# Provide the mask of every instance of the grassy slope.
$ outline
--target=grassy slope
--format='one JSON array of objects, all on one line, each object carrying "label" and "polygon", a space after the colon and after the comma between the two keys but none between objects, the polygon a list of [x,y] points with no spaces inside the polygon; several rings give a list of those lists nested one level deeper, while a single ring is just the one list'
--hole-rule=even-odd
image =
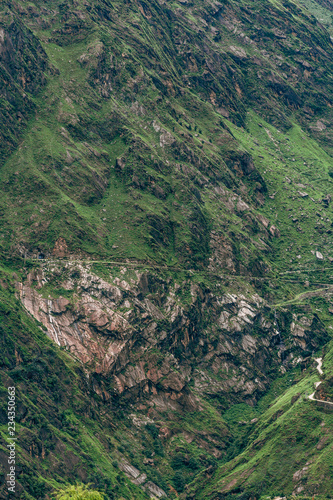
[{"label": "grassy slope", "polygon": [[331,35],[333,34],[332,10],[332,6],[329,2],[312,0],[300,0],[300,4],[304,6],[308,11],[312,13],[323,26],[328,30]]},{"label": "grassy slope", "polygon": [[[275,223],[281,232],[281,237],[273,242],[272,265],[275,271],[281,273],[281,280],[294,279],[304,280],[309,279],[310,283],[330,281],[330,263],[327,259],[332,257],[332,244],[331,240],[332,226],[332,206],[325,207],[321,201],[331,192],[333,182],[330,177],[332,165],[331,157],[304,131],[297,124],[285,134],[266,123],[255,115],[249,113],[246,130],[238,128],[231,124],[229,126],[237,140],[256,158],[256,164],[268,187],[269,196],[261,212]],[[326,265],[317,261],[318,259],[312,252],[321,251],[325,256]]]},{"label": "grassy slope", "polygon": [[[232,55],[230,48],[240,43],[239,34],[235,35],[208,11],[208,21],[219,28],[224,36],[214,40],[208,32],[205,36],[209,47],[208,61],[202,60],[202,41],[196,50],[193,45],[197,35],[192,19],[203,14],[199,4],[179,12],[174,4],[165,12],[154,3],[140,8],[113,4],[105,11],[115,21],[111,26],[103,16],[96,24],[96,11],[87,19],[81,33],[60,40],[57,34],[65,20],[70,27],[77,24],[76,11],[88,16],[84,6],[79,3],[72,16],[67,11],[62,18],[47,13],[42,19],[47,28],[42,29],[27,15],[27,21],[42,42],[52,67],[56,67],[59,73],[48,76],[48,86],[34,100],[38,110],[37,119],[32,120],[16,153],[8,161],[0,173],[4,194],[2,204],[6,206],[3,236],[3,250],[10,253],[19,245],[31,250],[51,251],[59,236],[64,237],[72,251],[81,250],[101,256],[147,258],[169,263],[191,259],[191,264],[207,262],[209,252],[207,240],[210,229],[225,231],[229,227],[230,239],[238,246],[246,239],[244,250],[250,247],[253,260],[259,254],[249,238],[253,236],[254,226],[244,223],[242,216],[228,213],[223,203],[212,197],[212,185],[223,184],[229,194],[241,187],[236,172],[230,172],[224,161],[232,153],[238,150],[238,144],[223,127],[219,113],[220,99],[225,100],[235,112],[233,118],[235,122],[246,123],[245,107],[259,83],[262,97],[254,96],[253,106],[272,119],[270,106],[278,106],[281,125],[288,126],[285,105],[267,86],[259,81],[252,61],[264,46],[276,56],[280,52],[289,67],[294,51],[307,50],[308,40],[297,41],[286,51],[284,46],[271,39],[271,31],[262,33],[259,38],[249,22],[248,13],[234,5],[224,9],[226,17],[232,18],[233,12],[243,21],[242,29],[255,40],[256,45],[245,47],[249,59],[244,61]],[[189,150],[179,153],[168,147],[159,147],[159,135],[152,125],[154,121],[176,139],[176,150],[185,142]],[[192,62],[183,60],[177,45],[180,30],[185,30],[185,40]],[[236,80],[230,83],[227,76],[213,59],[217,55],[225,59]],[[299,34],[309,20],[304,14],[290,15]],[[277,15],[286,16],[278,6],[267,13],[272,31]],[[265,55],[261,62],[266,73],[280,71]],[[115,160],[123,156],[127,162],[124,172],[116,172]],[[245,200],[252,204],[256,195],[250,182]],[[170,93],[161,82],[166,69],[170,77]],[[205,82],[201,67],[211,73],[214,80]],[[148,49],[157,62],[154,67],[144,55]],[[322,46],[327,47],[327,40],[313,27]],[[158,17],[164,36],[158,36],[156,21]],[[108,94],[103,90],[109,77],[112,88]],[[256,12],[260,23],[263,13],[259,3]],[[302,83],[297,82],[298,92],[303,95]],[[111,67],[107,61],[111,54],[115,61]],[[124,24],[130,27],[127,34],[120,28]],[[217,79],[209,68],[212,63],[217,73]],[[198,189],[202,194],[202,204],[197,199]],[[320,104],[320,115],[328,110]],[[312,105],[312,97],[306,96],[307,104]],[[313,82],[319,97],[318,82]],[[168,34],[174,30],[175,41]],[[193,172],[184,175],[186,168]],[[208,180],[212,184],[203,189]],[[155,42],[156,35],[162,46]]]},{"label": "grassy slope", "polygon": [[[258,422],[250,427],[254,427],[248,438],[249,443],[244,452],[222,467],[208,480],[201,481],[208,486],[196,488],[200,480],[190,486],[189,492],[195,491],[195,498],[201,499],[218,498],[244,498],[242,491],[259,498],[268,498],[281,495],[290,498],[295,488],[304,487],[297,492],[301,496],[316,494],[316,498],[331,498],[332,484],[332,433],[333,415],[317,407],[314,402],[310,402],[307,398],[313,391],[315,381],[320,379],[313,366],[304,373],[297,374],[292,384],[281,396],[271,401],[267,409],[267,398],[253,410],[251,415],[245,415],[243,409],[237,413],[235,407],[231,416],[236,424],[236,419],[259,418]],[[329,360],[332,356],[332,346],[330,346],[324,359],[324,370],[331,369]],[[307,466],[300,480],[293,480],[293,474]],[[293,378],[293,374],[287,374],[288,379]],[[271,391],[272,398],[275,387]]]}]

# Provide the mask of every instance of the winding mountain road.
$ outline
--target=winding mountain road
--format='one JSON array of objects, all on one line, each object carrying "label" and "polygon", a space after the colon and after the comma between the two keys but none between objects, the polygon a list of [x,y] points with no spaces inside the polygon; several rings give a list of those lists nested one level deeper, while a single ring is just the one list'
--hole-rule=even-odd
[{"label": "winding mountain road", "polygon": [[[320,385],[322,382],[323,381],[319,381],[315,383],[315,390],[310,396],[309,394],[309,399],[313,401],[316,401],[330,405],[333,405],[333,402],[330,402],[322,400],[317,399],[314,397],[317,389]],[[322,358],[315,358],[315,360],[317,363],[317,369],[320,375],[323,375],[322,364]]]}]

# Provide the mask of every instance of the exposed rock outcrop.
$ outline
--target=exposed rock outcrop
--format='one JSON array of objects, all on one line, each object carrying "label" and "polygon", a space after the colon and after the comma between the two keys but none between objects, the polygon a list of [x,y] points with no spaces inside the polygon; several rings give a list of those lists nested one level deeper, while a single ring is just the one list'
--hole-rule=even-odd
[{"label": "exposed rock outcrop", "polygon": [[[301,361],[303,355],[316,348],[326,337],[326,333],[316,317],[304,314],[291,316],[287,310],[280,314],[280,325],[276,324],[270,309],[262,298],[256,294],[247,297],[229,293],[219,294],[189,282],[178,283],[162,279],[152,272],[131,272],[132,278],[126,278],[127,269],[123,268],[121,276],[110,275],[107,281],[97,276],[87,267],[70,262],[62,266],[45,262],[40,270],[29,274],[26,281],[17,285],[21,300],[28,311],[45,326],[48,336],[60,346],[67,349],[84,364],[94,380],[93,389],[107,399],[116,395],[135,402],[145,401],[157,411],[200,409],[200,397],[223,397],[231,401],[245,401],[252,404],[268,388],[271,374]],[[56,276],[62,288],[68,291],[68,297],[43,297],[43,287]]]}]

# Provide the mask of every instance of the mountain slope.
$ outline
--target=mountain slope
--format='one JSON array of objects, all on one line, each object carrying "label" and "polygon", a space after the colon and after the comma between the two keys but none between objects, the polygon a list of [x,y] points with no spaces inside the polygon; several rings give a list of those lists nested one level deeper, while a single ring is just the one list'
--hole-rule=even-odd
[{"label": "mountain slope", "polygon": [[[260,22],[260,3],[252,12],[233,4],[215,7],[208,3],[203,10],[196,4],[170,8],[156,3],[131,5],[96,3],[90,8],[79,1],[71,11],[61,8],[57,16],[54,3],[42,12],[16,4],[21,16],[42,40],[51,65],[58,70],[36,102],[39,110],[37,123],[31,124],[19,149],[2,170],[2,182],[8,197],[2,203],[11,208],[5,212],[5,251],[9,246],[28,256],[40,249],[45,255],[53,250],[59,237],[65,238],[70,252],[81,250],[94,254],[133,257],[207,264],[211,229],[226,233],[225,226],[232,224],[223,200],[217,201],[226,224],[221,227],[207,201],[221,185],[227,196],[233,191],[251,205],[262,203],[266,188],[249,155],[243,152],[228,131],[222,115],[229,116],[235,123],[244,124],[247,110],[253,108],[274,124],[284,128],[291,127],[290,112],[329,147],[330,133],[324,122],[330,111],[331,78],[329,64],[330,38],[304,11],[271,7],[265,15],[266,31],[256,29],[253,18]],[[250,227],[227,237],[231,244],[246,239],[255,260],[259,254],[249,240],[259,223],[251,219]],[[312,38],[306,36],[305,23],[311,24]],[[277,19],[284,24],[284,32],[277,31]],[[36,191],[42,198],[43,207],[37,205]],[[20,226],[13,221],[14,217],[20,218]],[[231,23],[237,18],[237,30]],[[199,21],[194,26],[191,16]]]},{"label": "mountain slope", "polygon": [[[273,400],[267,409],[259,406],[257,415],[259,419],[250,435],[249,444],[245,451],[220,469],[207,480],[203,475],[195,481],[200,485],[199,490],[190,485],[195,494],[188,493],[187,498],[243,498],[245,490],[251,496],[260,497],[264,493],[276,496],[286,495],[288,497],[301,495],[301,497],[315,495],[319,498],[330,498],[332,487],[331,478],[332,456],[332,413],[328,405],[321,405],[309,400],[309,395],[313,392],[314,384],[318,378],[313,365],[312,369],[308,369],[306,374],[298,374],[299,381],[277,399]],[[324,368],[328,366],[327,378],[331,379],[331,368],[332,346],[325,356]],[[242,425],[247,424],[251,427],[250,422],[243,422]],[[206,487],[201,489],[206,482]]]},{"label": "mountain slope", "polygon": [[[3,327],[2,385],[14,382],[27,409],[18,414],[19,459],[22,469],[19,479],[21,498],[47,498],[64,483],[91,482],[109,498],[146,498],[152,495],[191,498],[257,498],[264,495],[330,494],[328,448],[312,448],[320,435],[321,410],[302,397],[289,404],[294,395],[308,392],[315,378],[310,358],[325,350],[324,365],[329,373],[332,305],[332,50],[328,5],[307,0],[302,5],[295,2],[173,1],[41,1],[8,1],[3,4],[0,19],[1,82],[1,153],[0,190]],[[330,378],[322,384],[321,398],[331,395]],[[294,449],[285,447],[289,433],[296,433]],[[242,412],[258,422],[239,424]],[[298,482],[292,482],[292,475],[309,466]],[[286,459],[287,448],[289,462],[283,469],[275,465]],[[42,445],[46,425],[50,437]],[[330,429],[330,418],[325,416],[325,428]],[[309,438],[303,429],[313,427]],[[321,24],[324,11],[327,29]],[[2,435],[6,437],[4,413]]]}]

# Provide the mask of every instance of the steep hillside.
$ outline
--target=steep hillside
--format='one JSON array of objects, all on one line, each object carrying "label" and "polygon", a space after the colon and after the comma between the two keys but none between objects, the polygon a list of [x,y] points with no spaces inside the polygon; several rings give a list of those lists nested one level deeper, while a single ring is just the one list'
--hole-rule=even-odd
[{"label": "steep hillside", "polygon": [[[249,443],[244,452],[208,476],[201,474],[188,490],[187,498],[205,499],[214,498],[246,498],[241,492],[248,491],[249,497],[270,498],[261,494],[268,493],[277,497],[284,495],[288,498],[294,497],[309,498],[314,495],[318,498],[331,498],[332,486],[332,414],[331,403],[312,401],[308,398],[314,390],[314,384],[320,378],[313,365],[305,374],[298,373],[294,384],[285,391],[279,398],[275,399],[265,397],[262,402],[249,413],[244,413],[244,405],[236,405],[225,414],[236,428],[247,426],[250,430]],[[330,386],[332,377],[332,346],[330,345],[324,358],[324,376]],[[236,421],[245,416],[249,421]],[[255,417],[255,425],[249,419]],[[288,380],[286,385],[291,385],[292,380]]]},{"label": "steep hillside", "polygon": [[1,166],[6,157],[17,147],[20,135],[26,126],[31,115],[35,108],[33,98],[42,88],[46,83],[46,73],[50,70],[47,60],[47,56],[39,40],[24,24],[15,10],[2,6],[0,36],[0,47],[1,61],[0,65],[1,79],[1,104],[0,108],[1,118],[0,136],[1,140]]},{"label": "steep hillside", "polygon": [[[17,2],[12,7],[41,40],[54,74],[48,76],[48,84],[34,101],[38,111],[21,140],[20,147],[7,161],[1,172],[4,214],[3,250],[30,256],[39,251],[46,255],[57,254],[60,238],[66,239],[65,252],[138,259],[151,259],[168,263],[180,262],[188,266],[207,266],[209,256],[217,252],[212,230],[225,238],[224,247],[246,248],[245,268],[251,268],[255,260],[262,272],[265,268],[257,239],[268,243],[274,231],[268,234],[256,211],[265,201],[267,187],[246,145],[240,145],[229,130],[228,119],[239,126],[246,126],[248,111],[253,110],[274,126],[286,131],[297,121],[330,150],[331,144],[329,123],[331,95],[330,53],[332,46],[328,34],[304,11],[291,4],[289,9],[272,5],[263,12],[260,2],[251,9],[239,4],[180,4],[95,2],[91,5],[81,2],[73,3],[71,10],[54,2],[27,7]],[[237,250],[230,250],[231,259]],[[309,25],[312,36],[307,36]]]},{"label": "steep hillside", "polygon": [[[249,500],[281,495],[331,495],[330,415],[307,398],[317,377],[312,359],[324,354],[325,379],[316,393],[321,400],[332,398],[331,349],[333,303],[332,126],[332,20],[330,2],[290,1],[137,0],[7,1],[0,6],[1,125],[0,216],[2,358],[0,367],[4,399],[7,387],[16,384],[19,404],[17,423],[20,498],[50,499],[64,484],[91,483],[109,499],[166,497]],[[6,416],[4,402],[1,411],[1,474],[6,475]]]},{"label": "steep hillside", "polygon": [[116,465],[119,458],[117,434],[122,432],[121,428],[122,412],[121,406],[105,412],[105,406],[95,394],[91,384],[82,367],[47,338],[36,322],[29,317],[15,298],[10,282],[11,274],[2,267],[1,272],[1,400],[0,417],[1,427],[0,450],[1,498],[5,499],[9,497],[6,483],[8,470],[7,425],[8,420],[7,409],[8,387],[16,387],[16,434],[18,438],[16,452],[18,458],[16,466],[16,495],[10,496],[25,499],[50,498],[50,494],[68,482],[74,485],[77,481],[92,482],[112,499],[122,497],[135,499],[148,498],[141,490],[130,483],[126,485],[126,478]]}]

